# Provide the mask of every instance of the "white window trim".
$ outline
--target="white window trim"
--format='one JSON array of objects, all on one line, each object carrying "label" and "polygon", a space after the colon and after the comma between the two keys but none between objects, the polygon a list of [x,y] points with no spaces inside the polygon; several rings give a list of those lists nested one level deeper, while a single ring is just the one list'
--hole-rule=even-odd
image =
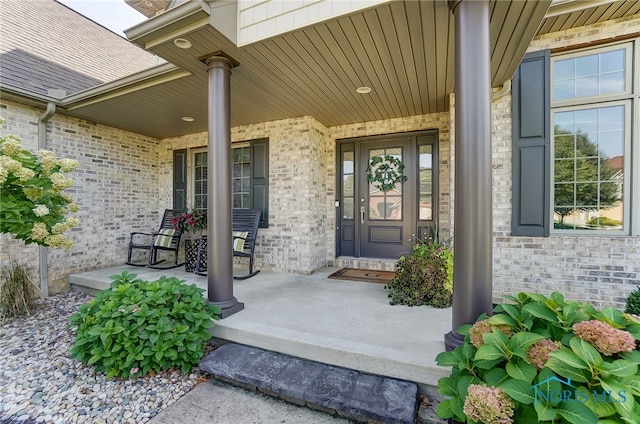
[{"label": "white window trim", "polygon": [[[550,127],[551,153],[550,175],[551,179],[550,196],[550,233],[555,235],[604,236],[610,237],[621,236],[640,236],[640,230],[640,65],[636,64],[640,57],[640,37],[604,46],[590,47],[574,51],[570,53],[554,55],[551,59],[551,94],[551,123]],[[554,229],[554,167],[555,163],[554,154],[554,124],[553,120],[554,112],[566,110],[577,110],[612,106],[618,104],[625,104],[625,131],[624,164],[625,176],[623,192],[624,209],[623,214],[623,229],[618,231],[614,230],[568,230]],[[553,102],[554,94],[554,62],[558,60],[615,50],[619,50],[622,46],[626,49],[625,80],[626,90],[620,93],[591,96]]]}]

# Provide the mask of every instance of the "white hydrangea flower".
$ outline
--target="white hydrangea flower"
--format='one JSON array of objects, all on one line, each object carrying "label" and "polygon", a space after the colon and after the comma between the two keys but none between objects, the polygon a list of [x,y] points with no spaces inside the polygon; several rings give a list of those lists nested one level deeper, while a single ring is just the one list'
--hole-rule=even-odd
[{"label": "white hydrangea flower", "polygon": [[63,172],[70,172],[74,170],[78,167],[79,164],[77,160],[71,159],[62,159],[58,161],[58,162]]},{"label": "white hydrangea flower", "polygon": [[61,191],[74,185],[74,180],[66,177],[59,173],[54,173],[49,176],[53,185],[53,191]]},{"label": "white hydrangea flower", "polygon": [[36,175],[35,172],[30,169],[22,167],[19,170],[14,173],[17,178],[22,182],[25,182],[32,178]]},{"label": "white hydrangea flower", "polygon": [[32,210],[36,216],[40,217],[48,215],[50,211],[48,207],[45,205],[40,204],[33,208]]},{"label": "white hydrangea flower", "polygon": [[20,153],[23,149],[19,138],[13,135],[8,135],[10,136],[5,137],[1,145],[2,152],[7,155],[14,155]]},{"label": "white hydrangea flower", "polygon": [[43,223],[35,223],[32,229],[31,233],[31,237],[32,239],[38,241],[43,240],[50,234],[47,230],[46,225]]}]

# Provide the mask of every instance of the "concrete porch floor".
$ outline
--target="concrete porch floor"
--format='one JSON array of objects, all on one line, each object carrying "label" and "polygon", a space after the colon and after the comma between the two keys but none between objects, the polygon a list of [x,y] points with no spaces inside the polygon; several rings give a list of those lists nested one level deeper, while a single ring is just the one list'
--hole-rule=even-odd
[{"label": "concrete porch floor", "polygon": [[[422,391],[433,396],[438,379],[449,374],[449,368],[436,366],[435,356],[444,350],[444,336],[451,328],[451,308],[391,306],[383,284],[331,279],[327,277],[337,269],[325,268],[311,275],[303,275],[262,271],[251,279],[234,281],[234,296],[246,305],[244,310],[223,320],[218,320],[210,331],[214,337],[333,365],[418,383]],[[70,290],[94,293],[109,287],[109,276],[129,270],[144,280],[154,280],[163,275],[176,277],[207,290],[207,277],[185,272],[183,267],[167,270],[159,270],[140,267],[120,266],[69,275]]]}]

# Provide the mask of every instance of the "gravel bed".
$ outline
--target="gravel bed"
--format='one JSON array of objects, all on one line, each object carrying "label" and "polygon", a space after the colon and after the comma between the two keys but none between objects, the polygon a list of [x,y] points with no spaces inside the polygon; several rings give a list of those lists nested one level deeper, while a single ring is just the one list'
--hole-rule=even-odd
[{"label": "gravel bed", "polygon": [[188,376],[179,371],[165,372],[150,376],[125,380],[112,378],[107,380],[104,374],[95,372],[95,368],[68,357],[75,337],[74,331],[66,329],[69,316],[77,311],[78,306],[89,301],[91,296],[80,293],[66,293],[40,301],[35,311],[29,317],[0,324],[0,423],[145,423],[207,378],[195,366]]}]

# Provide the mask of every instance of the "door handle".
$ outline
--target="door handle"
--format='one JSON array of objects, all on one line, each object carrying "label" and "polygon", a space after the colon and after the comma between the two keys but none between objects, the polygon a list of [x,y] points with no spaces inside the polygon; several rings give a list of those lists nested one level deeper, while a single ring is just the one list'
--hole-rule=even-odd
[{"label": "door handle", "polygon": [[365,207],[363,206],[361,206],[360,210],[361,220],[361,224],[364,224],[365,222]]}]

